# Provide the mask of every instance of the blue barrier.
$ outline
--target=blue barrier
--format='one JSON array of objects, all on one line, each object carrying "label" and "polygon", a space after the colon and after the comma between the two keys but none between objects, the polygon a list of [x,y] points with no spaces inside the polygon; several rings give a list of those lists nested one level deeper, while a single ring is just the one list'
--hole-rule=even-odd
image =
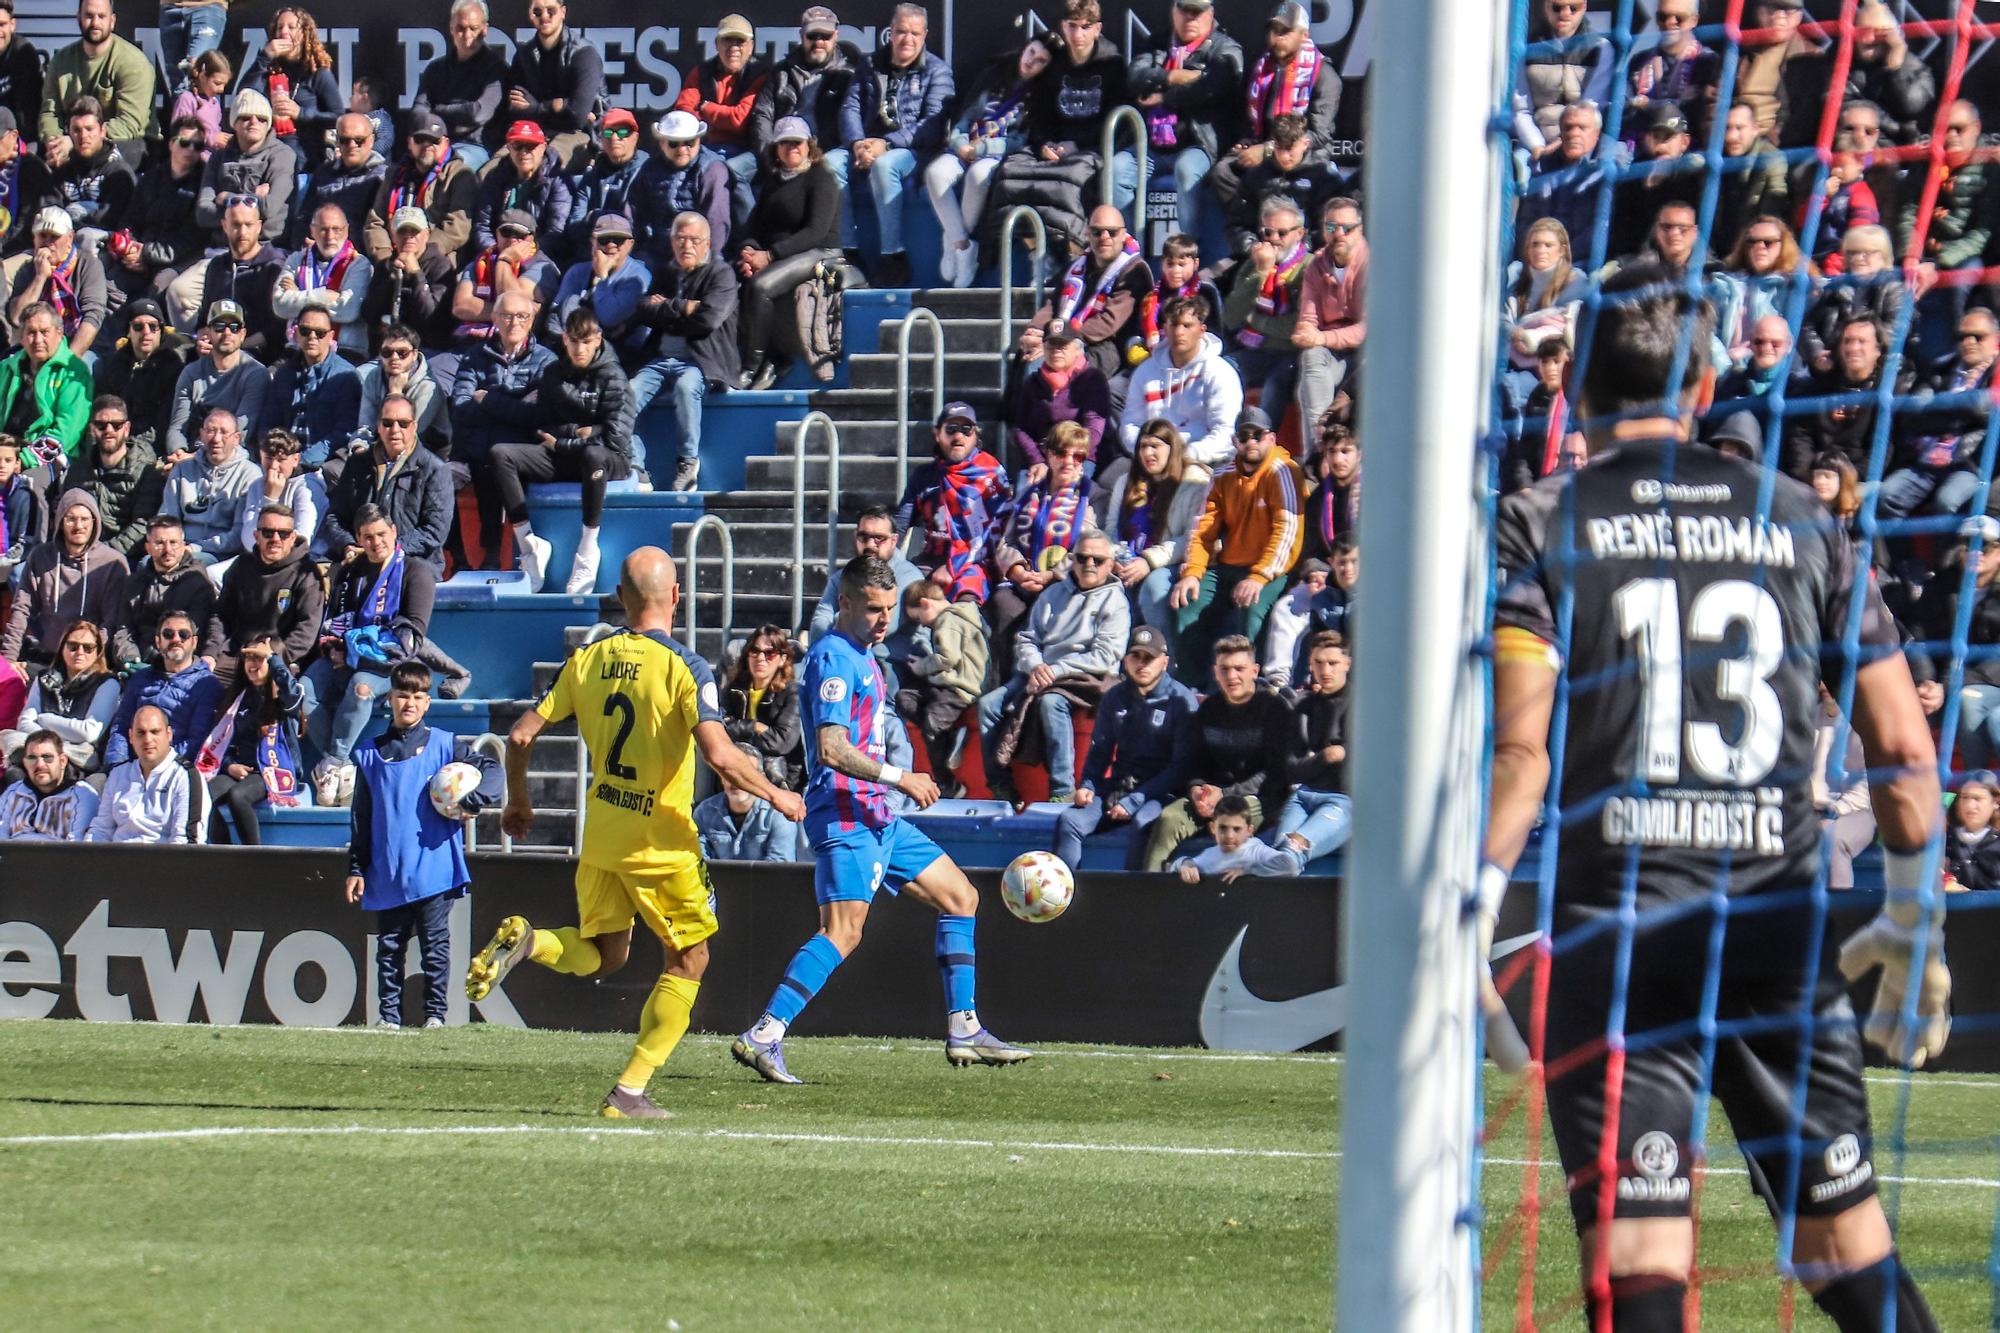
[{"label": "blue barrier", "polygon": [[[430,635],[473,673],[473,690],[480,700],[533,698],[532,666],[535,661],[560,661],[564,655],[564,631],[571,626],[587,626],[600,621],[598,596],[544,595],[538,596],[497,596],[488,601],[466,600],[438,604],[432,618]],[[436,711],[447,706],[440,701],[432,713],[445,726],[458,729]]]},{"label": "blue barrier", "polygon": [[[599,536],[600,556],[595,592],[610,592],[616,587],[620,565],[631,551],[647,544],[669,548],[672,526],[697,521],[704,511],[701,494],[664,491],[638,492],[632,482],[616,482],[607,493]],[[535,534],[551,543],[546,590],[560,590],[567,578],[582,529],[580,487],[573,483],[529,486],[528,501]]]}]

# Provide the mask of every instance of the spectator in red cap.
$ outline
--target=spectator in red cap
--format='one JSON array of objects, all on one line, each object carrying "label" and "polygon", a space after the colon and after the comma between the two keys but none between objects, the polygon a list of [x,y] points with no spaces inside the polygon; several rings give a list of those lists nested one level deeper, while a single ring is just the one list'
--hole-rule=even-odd
[{"label": "spectator in red cap", "polygon": [[506,133],[505,158],[487,172],[480,188],[480,201],[474,227],[474,238],[482,250],[495,242],[500,214],[517,208],[536,217],[536,235],[544,251],[559,244],[570,213],[571,189],[552,156],[548,137],[539,123],[525,119],[515,121]]},{"label": "spectator in red cap", "polygon": [[726,14],[717,24],[714,36],[715,54],[685,71],[682,89],[670,110],[689,113],[706,126],[705,144],[725,161],[732,177],[732,226],[740,228],[754,203],[749,185],[757,169],[757,147],[750,129],[751,111],[771,72],[771,63],[755,55],[755,29],[742,14]]},{"label": "spectator in red cap", "polygon": [[[605,80],[601,52],[566,24],[566,5],[560,0],[530,0],[528,14],[536,39],[517,46],[509,74],[510,84],[501,115],[532,120],[543,132],[559,173],[585,148],[591,131],[605,112]],[[508,138],[511,147],[515,130],[510,128]]]},{"label": "spectator in red cap", "polygon": [[590,245],[590,225],[599,215],[610,212],[627,214],[638,226],[642,243],[650,231],[636,207],[634,198],[640,173],[652,156],[641,147],[642,135],[638,120],[628,108],[614,108],[607,112],[598,126],[598,154],[587,169],[570,178],[571,200],[559,258],[572,263],[585,258]]}]

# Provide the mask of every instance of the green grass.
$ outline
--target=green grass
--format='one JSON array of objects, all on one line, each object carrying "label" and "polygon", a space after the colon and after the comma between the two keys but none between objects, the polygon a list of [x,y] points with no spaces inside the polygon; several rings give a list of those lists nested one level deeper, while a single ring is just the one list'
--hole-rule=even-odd
[{"label": "green grass", "polygon": [[[731,1065],[718,1038],[691,1038],[653,1090],[678,1116],[663,1127],[600,1121],[591,1112],[629,1048],[624,1038],[482,1028],[406,1034],[0,1022],[0,1320],[8,1329],[462,1327],[754,1329],[1003,1329],[1312,1328],[1328,1324],[1339,1065],[1326,1057],[1218,1058],[1210,1054],[1052,1048],[1023,1069],[950,1071],[935,1043],[794,1040],[787,1051],[808,1087],[773,1088]],[[1947,1329],[1988,1328],[1993,1189],[1977,1183],[1913,1183],[1902,1188],[1903,1243]],[[1928,1180],[1992,1177],[2000,1081],[1919,1079],[1912,1104],[1911,1139],[1937,1147],[1909,1156],[1902,1173]],[[1769,1268],[1770,1228],[1739,1175],[1713,1174],[1703,1197],[1703,1262],[1740,1271]],[[1545,1328],[1572,1328],[1574,1250],[1554,1168],[1545,1168],[1537,1299]],[[1774,1328],[1779,1284],[1750,1274],[1708,1285],[1707,1329]],[[1519,1197],[1521,1168],[1495,1164],[1488,1173],[1489,1240]],[[1510,1246],[1488,1291],[1489,1328],[1510,1327],[1517,1249]],[[1518,1160],[1526,1150],[1517,1115],[1495,1135],[1493,1157]],[[288,1132],[113,1140],[94,1136],[232,1128]],[[1896,1088],[1878,1083],[1878,1115],[1889,1112]],[[1803,1301],[1799,1328],[1826,1327]]]}]

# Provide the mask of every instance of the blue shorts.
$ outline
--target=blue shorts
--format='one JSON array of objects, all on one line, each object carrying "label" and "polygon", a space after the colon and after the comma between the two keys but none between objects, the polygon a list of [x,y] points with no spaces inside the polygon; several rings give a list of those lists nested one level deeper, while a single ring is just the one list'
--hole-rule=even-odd
[{"label": "blue shorts", "polygon": [[941,849],[921,830],[898,818],[880,831],[864,828],[831,832],[815,845],[815,898],[820,905],[837,901],[871,901],[877,889],[886,888],[893,894],[944,855]]}]

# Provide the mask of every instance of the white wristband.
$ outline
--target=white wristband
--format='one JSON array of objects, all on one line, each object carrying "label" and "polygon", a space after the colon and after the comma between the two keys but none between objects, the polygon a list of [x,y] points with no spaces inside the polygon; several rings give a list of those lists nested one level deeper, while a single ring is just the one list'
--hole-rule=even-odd
[{"label": "white wristband", "polygon": [[883,764],[879,770],[878,781],[883,785],[893,787],[899,786],[904,776],[904,769],[893,765]]}]

